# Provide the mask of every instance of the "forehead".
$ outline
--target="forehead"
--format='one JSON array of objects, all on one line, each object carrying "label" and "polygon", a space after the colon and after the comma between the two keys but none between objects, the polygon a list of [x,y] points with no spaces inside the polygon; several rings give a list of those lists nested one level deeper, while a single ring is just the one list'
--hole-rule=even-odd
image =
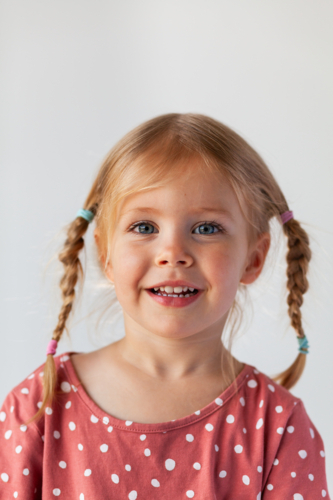
[{"label": "forehead", "polygon": [[191,213],[215,211],[229,215],[233,218],[241,215],[241,209],[236,195],[226,175],[222,172],[214,172],[205,170],[202,165],[189,162],[188,164],[174,171],[173,174],[166,179],[162,186],[146,189],[138,193],[131,194],[123,200],[119,208],[119,217],[121,218],[136,212],[147,212],[154,213],[163,212],[163,210],[177,210],[190,209]]}]

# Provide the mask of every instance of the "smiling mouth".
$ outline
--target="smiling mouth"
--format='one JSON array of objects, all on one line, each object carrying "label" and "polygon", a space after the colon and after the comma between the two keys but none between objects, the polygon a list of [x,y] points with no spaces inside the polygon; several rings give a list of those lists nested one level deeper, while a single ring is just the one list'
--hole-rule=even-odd
[{"label": "smiling mouth", "polygon": [[188,297],[196,295],[198,292],[197,288],[196,290],[195,288],[193,292],[179,293],[167,294],[167,293],[159,291],[160,290],[155,291],[154,288],[148,290],[153,293],[153,294],[162,296],[177,297]]}]

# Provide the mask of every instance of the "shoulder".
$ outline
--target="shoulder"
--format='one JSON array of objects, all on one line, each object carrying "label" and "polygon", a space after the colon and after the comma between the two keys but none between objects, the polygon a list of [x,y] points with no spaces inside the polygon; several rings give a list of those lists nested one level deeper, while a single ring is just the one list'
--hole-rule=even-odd
[{"label": "shoulder", "polygon": [[[18,425],[26,426],[23,424],[36,414],[41,405],[43,393],[43,379],[45,362],[38,367],[10,391],[7,395],[1,407],[0,419],[0,423],[9,418],[13,421],[16,421]],[[53,357],[56,366],[58,385],[57,391],[63,383],[64,378],[63,369],[63,362],[69,360],[69,353]],[[37,422],[33,423],[32,427],[35,427],[37,431],[41,434],[43,433],[43,417]]]},{"label": "shoulder", "polygon": [[[244,424],[248,431],[248,437],[251,441],[253,450],[257,449],[258,453],[262,455],[262,463],[264,482],[266,481],[269,473],[271,473],[270,478],[281,477],[282,469],[288,477],[302,477],[301,472],[306,464],[311,467],[312,474],[322,478],[324,484],[325,469],[324,456],[325,458],[324,444],[321,436],[308,415],[302,400],[261,372],[251,365],[247,365],[247,373],[239,392],[240,401],[244,409],[242,413]],[[274,466],[280,464],[278,468]]]},{"label": "shoulder", "polygon": [[293,411],[296,405],[302,403],[300,399],[295,396],[287,389],[274,381],[268,376],[251,365],[247,365],[248,371],[245,379],[244,392],[246,396],[246,400],[250,401],[259,408],[265,408],[265,414],[275,414],[283,415],[287,419]]}]

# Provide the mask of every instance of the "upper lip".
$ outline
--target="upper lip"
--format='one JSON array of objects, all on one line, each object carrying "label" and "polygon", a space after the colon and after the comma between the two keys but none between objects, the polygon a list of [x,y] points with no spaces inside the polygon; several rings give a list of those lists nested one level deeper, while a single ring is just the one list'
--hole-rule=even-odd
[{"label": "upper lip", "polygon": [[181,280],[176,280],[174,281],[170,280],[166,280],[156,284],[155,284],[148,288],[155,288],[165,286],[177,287],[178,286],[192,288],[199,290],[201,289],[195,284],[191,283],[187,281]]}]

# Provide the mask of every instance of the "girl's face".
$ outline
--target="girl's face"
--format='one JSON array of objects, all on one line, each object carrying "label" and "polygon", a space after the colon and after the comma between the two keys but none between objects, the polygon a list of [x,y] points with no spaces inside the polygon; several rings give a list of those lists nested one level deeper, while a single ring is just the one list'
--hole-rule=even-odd
[{"label": "girl's face", "polygon": [[[221,334],[240,282],[248,284],[254,281],[260,273],[269,247],[269,234],[264,234],[250,245],[248,237],[249,229],[235,194],[227,178],[222,173],[219,179],[204,173],[192,162],[188,171],[185,166],[179,169],[181,173],[163,187],[128,196],[120,207],[110,260],[106,272],[107,276],[114,284],[117,297],[123,309],[125,332],[135,330],[146,335],[177,339],[191,337],[195,340]],[[182,307],[160,304],[148,289],[170,280],[185,280],[201,290],[195,301]],[[98,244],[98,229],[95,237]]]}]

